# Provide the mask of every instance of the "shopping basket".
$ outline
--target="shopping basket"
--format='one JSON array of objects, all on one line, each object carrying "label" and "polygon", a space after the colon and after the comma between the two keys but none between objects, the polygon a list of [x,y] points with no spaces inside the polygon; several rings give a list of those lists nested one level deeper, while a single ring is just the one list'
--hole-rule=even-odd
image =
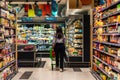
[{"label": "shopping basket", "polygon": [[53,48],[51,46],[50,50],[50,54],[51,64],[51,68],[53,71],[53,67],[55,66],[55,53]]}]

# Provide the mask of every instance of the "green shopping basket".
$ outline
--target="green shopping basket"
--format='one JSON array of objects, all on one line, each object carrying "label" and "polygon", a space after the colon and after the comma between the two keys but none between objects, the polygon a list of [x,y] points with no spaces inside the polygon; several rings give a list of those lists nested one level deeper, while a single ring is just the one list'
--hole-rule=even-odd
[{"label": "green shopping basket", "polygon": [[53,71],[54,65],[56,65],[55,62],[55,53],[53,48],[51,46],[50,50],[50,54],[51,64],[51,68]]}]

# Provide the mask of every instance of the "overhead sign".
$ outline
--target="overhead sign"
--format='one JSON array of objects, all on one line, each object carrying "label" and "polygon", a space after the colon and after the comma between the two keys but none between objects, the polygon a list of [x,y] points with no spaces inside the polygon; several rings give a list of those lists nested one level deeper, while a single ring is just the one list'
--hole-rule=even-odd
[{"label": "overhead sign", "polygon": [[45,20],[48,21],[57,21],[57,18],[55,17],[46,17]]}]

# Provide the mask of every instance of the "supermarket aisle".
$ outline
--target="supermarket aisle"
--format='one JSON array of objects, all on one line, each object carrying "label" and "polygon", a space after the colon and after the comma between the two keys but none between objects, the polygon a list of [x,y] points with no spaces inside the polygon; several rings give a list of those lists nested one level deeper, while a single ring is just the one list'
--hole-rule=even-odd
[{"label": "supermarket aisle", "polygon": [[[79,71],[74,71],[73,68],[65,68],[65,71],[64,72],[54,71],[56,70],[52,71],[51,72],[50,59],[48,58],[44,58],[46,59],[42,59],[42,61],[46,61],[44,68],[20,68],[18,74],[11,80],[95,80],[95,79],[91,74],[89,69],[87,68],[81,68],[81,71],[77,72]],[[30,77],[27,79],[20,79],[20,78],[23,74],[25,72],[27,72],[25,71],[31,72]],[[27,77],[29,75],[28,73]]]}]

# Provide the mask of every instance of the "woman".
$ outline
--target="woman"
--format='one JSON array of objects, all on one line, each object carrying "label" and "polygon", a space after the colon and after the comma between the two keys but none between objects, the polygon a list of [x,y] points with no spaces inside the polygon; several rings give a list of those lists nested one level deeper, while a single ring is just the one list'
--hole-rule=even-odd
[{"label": "woman", "polygon": [[58,27],[56,30],[56,32],[55,36],[53,40],[53,47],[55,52],[56,58],[56,68],[58,71],[59,67],[59,57],[60,59],[60,72],[63,72],[63,64],[65,52],[65,37],[62,31],[62,28]]}]

